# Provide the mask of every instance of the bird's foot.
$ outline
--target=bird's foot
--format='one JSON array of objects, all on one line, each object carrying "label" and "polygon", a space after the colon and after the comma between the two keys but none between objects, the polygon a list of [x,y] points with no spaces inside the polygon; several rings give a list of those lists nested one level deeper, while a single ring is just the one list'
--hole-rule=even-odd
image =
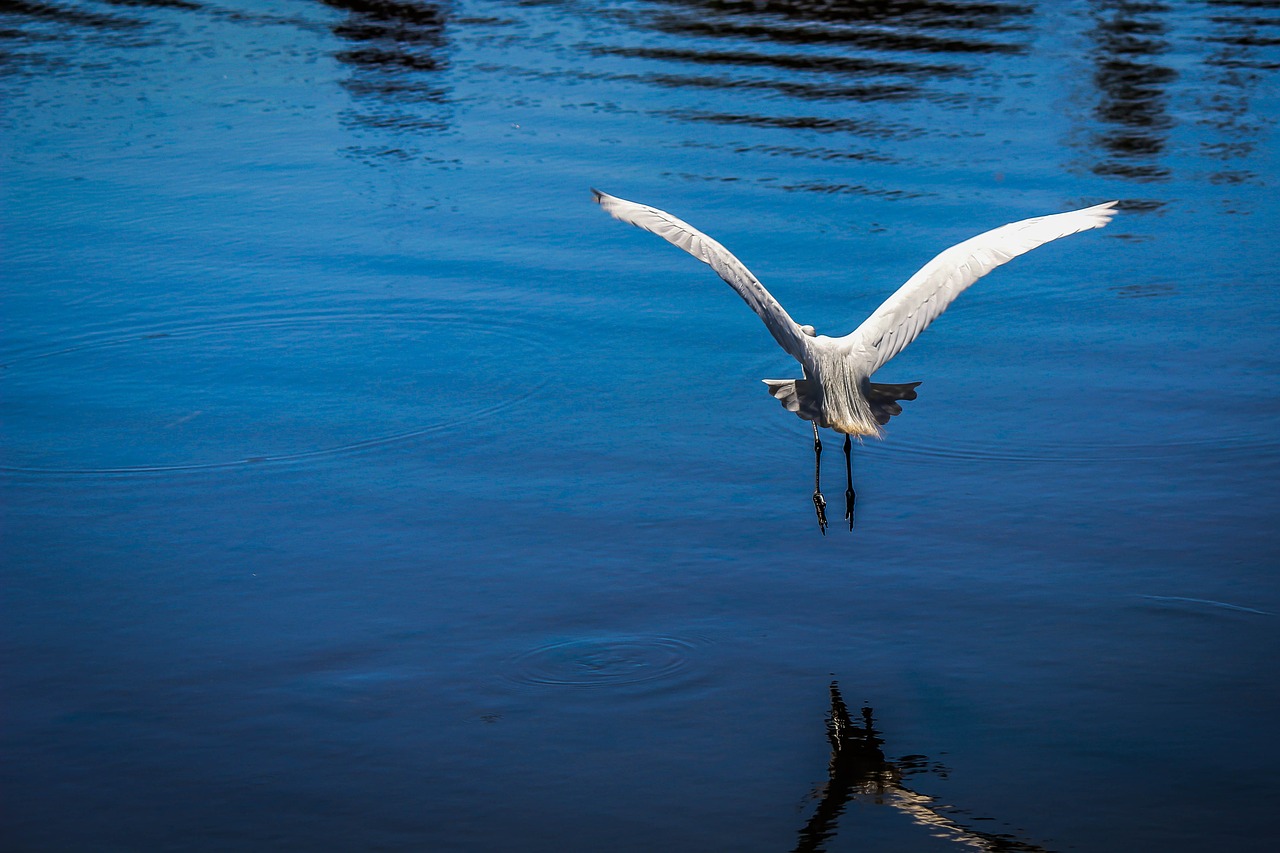
[{"label": "bird's foot", "polygon": [[854,530],[854,507],[856,499],[856,493],[851,489],[847,489],[845,493],[846,501],[846,510],[845,517],[848,522],[850,531]]},{"label": "bird's foot", "polygon": [[813,495],[813,500],[821,533],[825,536],[826,531],[828,524],[825,511],[826,503],[824,497],[819,491],[815,491]]}]

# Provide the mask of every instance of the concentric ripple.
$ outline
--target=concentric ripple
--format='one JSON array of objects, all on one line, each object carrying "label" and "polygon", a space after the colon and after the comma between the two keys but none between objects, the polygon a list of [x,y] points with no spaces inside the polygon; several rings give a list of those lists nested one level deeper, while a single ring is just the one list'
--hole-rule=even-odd
[{"label": "concentric ripple", "polygon": [[529,322],[493,310],[481,314],[407,305],[402,312],[325,311],[228,317],[203,322],[103,331],[6,358],[0,380],[6,402],[5,445],[0,470],[36,474],[132,474],[299,460],[390,443],[502,415],[531,397],[545,381],[546,372],[520,366],[545,363],[550,348],[543,333]]},{"label": "concentric ripple", "polygon": [[699,644],[689,640],[665,636],[615,636],[565,640],[537,647],[518,656],[511,661],[510,679],[521,684],[592,688],[609,688],[673,680],[689,673],[694,656]]}]

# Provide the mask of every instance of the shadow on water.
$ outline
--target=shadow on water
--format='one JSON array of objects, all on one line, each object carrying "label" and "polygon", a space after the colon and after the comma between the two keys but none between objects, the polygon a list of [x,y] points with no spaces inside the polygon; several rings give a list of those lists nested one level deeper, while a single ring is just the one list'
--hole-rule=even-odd
[{"label": "shadow on water", "polygon": [[1177,79],[1177,72],[1161,61],[1169,49],[1167,16],[1170,8],[1164,4],[1126,0],[1097,0],[1091,12],[1095,24],[1088,34],[1094,45],[1090,55],[1094,65],[1093,79],[1098,99],[1092,114],[1103,126],[1094,136],[1092,149],[1101,151],[1102,157],[1090,167],[1095,174],[1137,181],[1164,181],[1170,177],[1170,169],[1161,162],[1173,123],[1169,113],[1168,87]]},{"label": "shadow on water", "polygon": [[763,42],[775,45],[820,45],[876,51],[935,54],[958,53],[1022,53],[1025,47],[1018,42],[995,39],[991,36],[1025,30],[1025,19],[1035,10],[1028,4],[989,2],[953,2],[922,0],[915,2],[812,2],[736,2],[720,0],[669,0],[655,4],[662,8],[648,20],[648,26],[663,33]]},{"label": "shadow on water", "polygon": [[[733,153],[817,160],[851,160],[890,165],[904,159],[904,142],[961,132],[959,123],[948,123],[945,131],[908,107],[915,104],[955,105],[961,102],[947,84],[988,74],[985,60],[993,55],[1015,56],[1027,53],[1033,5],[1007,2],[710,2],[699,0],[636,3],[614,14],[628,28],[611,37],[617,42],[587,46],[592,55],[626,60],[633,73],[617,75],[650,86],[706,93],[708,98],[656,110],[658,116],[686,124],[722,126],[760,135],[755,141],[732,143]],[[789,191],[868,194],[912,198],[913,193],[806,179],[778,185]],[[892,112],[868,113],[863,106],[898,105]],[[695,147],[715,147],[698,132]],[[768,139],[787,136],[785,144]]]},{"label": "shadow on water", "polygon": [[[449,93],[440,76],[448,66],[446,29],[447,15],[443,4],[392,0],[321,0],[325,6],[348,13],[346,18],[332,25],[332,33],[348,45],[335,53],[335,58],[351,67],[351,76],[341,83],[360,105],[342,116],[349,125],[383,130],[405,135],[444,131],[450,127]],[[388,149],[384,154],[408,153],[397,149]]]},{"label": "shadow on water", "polygon": [[849,802],[857,800],[886,805],[905,815],[935,838],[986,851],[1023,851],[1033,853],[1047,849],[1008,834],[986,832],[974,829],[948,812],[954,810],[940,805],[934,798],[915,792],[904,783],[905,778],[927,772],[945,773],[945,769],[922,755],[910,755],[889,761],[882,748],[884,742],[874,725],[872,708],[862,707],[860,724],[852,719],[836,682],[830,684],[831,709],[826,723],[831,755],[828,767],[829,777],[813,815],[799,833],[795,853],[818,853],[837,833],[839,819]]},{"label": "shadow on water", "polygon": [[[1171,106],[1175,86],[1195,93],[1194,120],[1208,133],[1190,153],[1207,160],[1206,179],[1214,185],[1256,183],[1258,174],[1242,166],[1253,156],[1272,119],[1257,110],[1254,102],[1265,73],[1278,67],[1266,50],[1276,46],[1275,19],[1259,13],[1265,4],[1220,0],[1210,5],[1206,31],[1189,43],[1180,31],[1178,14],[1186,11],[1168,3],[1127,0],[1096,0],[1091,5],[1092,27],[1087,30],[1095,101],[1090,113],[1098,125],[1088,136],[1089,170],[1098,176],[1148,184],[1168,182],[1176,177],[1168,161],[1178,111]],[[1126,205],[1131,211],[1162,207],[1164,201],[1131,199]],[[1174,54],[1181,35],[1180,50],[1194,49],[1199,63],[1180,62]],[[1180,81],[1181,76],[1203,74],[1203,82]]]},{"label": "shadow on water", "polygon": [[[78,63],[67,56],[65,44],[76,40],[104,41],[118,45],[137,45],[146,42],[147,21],[117,8],[86,8],[33,0],[13,0],[0,5],[0,78],[56,74],[78,67]],[[169,7],[183,9],[197,8],[180,0],[138,0],[135,6]]]},{"label": "shadow on water", "polygon": [[1211,183],[1218,185],[1255,184],[1260,180],[1258,172],[1240,167],[1256,152],[1267,126],[1275,123],[1275,118],[1263,115],[1255,107],[1256,91],[1267,72],[1280,68],[1280,62],[1273,61],[1274,53],[1268,54],[1267,49],[1280,45],[1275,18],[1256,14],[1262,10],[1247,2],[1223,2],[1213,2],[1212,27],[1203,40],[1211,50],[1203,63],[1212,86],[1201,98],[1199,122],[1216,136],[1202,143],[1200,153],[1214,164],[1208,177]]}]

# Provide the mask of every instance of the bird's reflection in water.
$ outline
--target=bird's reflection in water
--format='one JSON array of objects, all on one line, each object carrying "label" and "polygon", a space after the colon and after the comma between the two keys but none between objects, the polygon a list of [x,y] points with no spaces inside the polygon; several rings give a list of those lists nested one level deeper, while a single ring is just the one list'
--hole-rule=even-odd
[{"label": "bird's reflection in water", "polygon": [[989,833],[973,829],[951,814],[933,798],[913,791],[904,784],[904,777],[938,768],[930,766],[927,758],[915,754],[891,762],[882,750],[883,741],[874,727],[871,707],[861,708],[861,721],[855,722],[851,717],[835,681],[830,685],[831,709],[827,722],[827,734],[831,747],[828,782],[821,791],[821,799],[811,818],[800,831],[795,853],[826,850],[825,844],[836,834],[838,821],[847,803],[855,798],[889,806],[904,814],[936,838],[984,851],[1039,851],[1047,853],[1046,849],[1008,834]]}]

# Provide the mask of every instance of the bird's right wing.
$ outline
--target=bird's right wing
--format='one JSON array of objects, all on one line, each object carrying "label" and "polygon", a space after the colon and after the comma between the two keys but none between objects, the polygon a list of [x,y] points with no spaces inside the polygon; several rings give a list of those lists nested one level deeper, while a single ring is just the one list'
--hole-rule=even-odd
[{"label": "bird's right wing", "polygon": [[990,271],[1012,259],[1048,242],[1083,231],[1105,226],[1116,212],[1114,201],[1079,210],[1032,218],[1008,224],[969,239],[940,253],[913,276],[852,333],[841,340],[852,351],[863,351],[869,354],[868,376],[902,350],[951,304],[960,293]]},{"label": "bird's right wing", "polygon": [[614,218],[655,234],[711,266],[722,279],[729,284],[764,322],[780,346],[799,361],[804,363],[808,337],[751,272],[721,244],[685,222],[659,209],[626,200],[592,189],[594,200]]}]

